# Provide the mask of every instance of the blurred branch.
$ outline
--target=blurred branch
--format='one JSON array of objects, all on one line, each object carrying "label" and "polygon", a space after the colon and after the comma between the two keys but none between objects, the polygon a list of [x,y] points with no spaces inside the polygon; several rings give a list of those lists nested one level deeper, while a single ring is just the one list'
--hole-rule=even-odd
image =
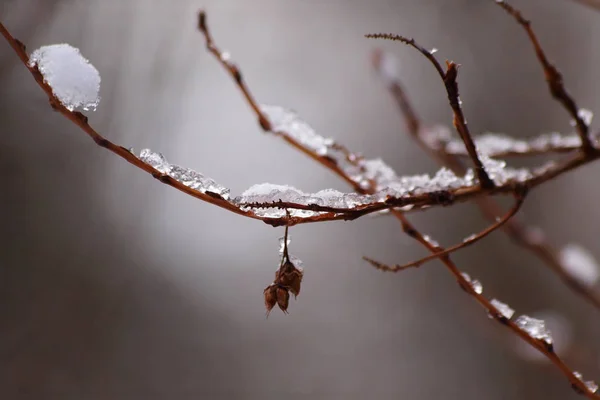
[{"label": "blurred branch", "polygon": [[[542,134],[536,137],[525,139],[515,139],[507,136],[491,133],[487,133],[474,138],[476,145],[484,151],[486,155],[492,158],[523,157],[539,156],[568,153],[572,153],[581,149],[581,142],[578,135],[564,135],[557,133]],[[464,157],[468,155],[461,141],[452,138],[436,137],[435,132],[429,134],[427,140],[441,150],[448,154],[456,156]],[[595,132],[589,135],[595,148],[598,148],[598,132]]]}]

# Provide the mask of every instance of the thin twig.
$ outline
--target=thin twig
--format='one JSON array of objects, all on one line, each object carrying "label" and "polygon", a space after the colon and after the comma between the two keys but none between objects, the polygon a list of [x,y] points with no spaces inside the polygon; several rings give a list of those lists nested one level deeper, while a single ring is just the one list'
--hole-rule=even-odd
[{"label": "thin twig", "polygon": [[493,223],[480,232],[470,236],[460,243],[447,248],[415,261],[406,264],[389,266],[368,257],[362,257],[378,269],[388,272],[398,272],[409,268],[418,267],[429,261],[448,255],[473,244],[484,238],[504,225],[518,212],[525,199],[525,194],[515,194],[515,203],[511,208],[504,216]]},{"label": "thin twig", "polygon": [[450,105],[453,111],[453,124],[460,136],[475,167],[476,173],[482,187],[486,189],[493,188],[495,185],[488,175],[483,164],[480,159],[474,142],[468,128],[467,123],[462,110],[459,95],[457,79],[458,67],[454,62],[446,62],[446,72],[442,67],[433,53],[420,45],[412,38],[408,38],[398,35],[377,33],[379,34],[368,34],[364,37],[375,39],[383,39],[399,41],[417,50],[429,60],[436,70],[444,83]]},{"label": "thin twig", "polygon": [[577,131],[581,139],[582,150],[587,153],[591,153],[595,151],[589,136],[589,128],[579,113],[579,108],[571,96],[569,95],[564,86],[562,75],[558,70],[547,58],[535,33],[531,27],[531,22],[523,17],[520,11],[516,9],[503,0],[495,0],[495,2],[517,21],[525,30],[535,51],[537,57],[544,71],[545,77],[551,94],[568,112],[575,122]]},{"label": "thin twig", "polygon": [[[552,362],[568,379],[573,387],[590,399],[600,399],[600,397],[590,392],[582,381],[574,375],[573,370],[565,364],[561,358],[554,353],[552,346],[540,340],[532,338],[529,334],[517,326],[514,322],[503,317],[501,312],[485,297],[476,290],[446,254],[439,258],[464,290],[469,294],[492,316],[498,321],[508,327],[511,331],[540,352]],[[433,244],[410,223],[403,213],[396,209],[390,210],[400,221],[404,232],[427,248],[432,254],[445,250]],[[204,35],[211,52],[218,60],[222,60],[222,54],[215,45],[206,25],[206,15],[202,10],[199,17],[200,23],[200,30]],[[351,183],[358,193],[371,193],[375,191],[374,185],[368,189],[362,188],[351,179],[344,176],[344,170],[334,170],[341,178]],[[315,153],[310,149],[299,143],[293,147],[301,146],[300,150],[305,153],[309,153],[312,158],[328,168],[326,158]],[[251,107],[258,115],[260,120],[261,113],[257,103],[252,104],[253,100],[251,96],[245,96]],[[243,91],[248,89],[244,86],[240,86],[240,80],[235,79],[238,88]],[[227,68],[231,75],[232,71]],[[222,61],[221,64],[227,67]]]}]

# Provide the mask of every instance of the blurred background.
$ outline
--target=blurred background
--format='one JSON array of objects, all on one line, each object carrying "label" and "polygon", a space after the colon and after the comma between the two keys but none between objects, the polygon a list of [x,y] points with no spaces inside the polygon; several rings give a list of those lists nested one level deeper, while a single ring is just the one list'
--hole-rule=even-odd
[{"label": "blurred background", "polygon": [[[278,261],[278,240],[284,230],[231,214],[169,188],[99,147],[48,106],[47,99],[4,41],[0,43],[0,399],[224,399],[317,398],[370,399],[579,399],[560,372],[519,345],[511,333],[487,317],[438,262],[398,274],[384,274],[369,267],[360,259],[364,254],[388,263],[404,263],[425,255],[425,251],[403,234],[397,221],[387,217],[293,227],[291,252],[306,263],[302,292],[285,316],[276,309],[266,320],[261,291],[272,281]],[[328,171],[262,131],[231,79],[204,49],[203,38],[195,29],[197,10],[205,7],[216,42],[233,55],[259,102],[295,108],[317,131],[371,157],[381,157],[401,174],[434,173],[439,167],[412,143],[392,99],[371,68],[368,57],[377,45],[396,54],[404,83],[422,119],[430,123],[452,123],[443,87],[429,64],[413,50],[396,43],[376,42],[362,38],[367,32],[393,32],[417,38],[424,46],[440,48],[438,55],[461,63],[459,82],[466,115],[473,132],[493,131],[526,138],[546,131],[570,131],[568,115],[549,97],[541,70],[521,29],[491,1],[469,0],[253,0],[153,0],[0,0],[0,20],[31,49],[47,44],[67,42],[79,48],[103,76],[99,111],[89,114],[91,125],[118,144],[162,151],[169,161],[196,169],[239,193],[256,182],[290,184],[308,192],[326,188],[349,189]],[[460,267],[483,282],[485,294],[504,300],[519,312],[548,317],[561,355],[587,378],[600,380],[599,312],[568,290],[542,263],[499,232],[453,257]],[[564,73],[566,85],[582,107],[598,112],[600,14],[568,0],[513,1],[531,19],[549,56]],[[532,192],[520,217],[544,229],[550,242],[559,247],[577,242],[599,258],[597,188],[598,165],[590,165]],[[410,216],[417,227],[447,246],[486,226],[474,204],[467,204]]]}]

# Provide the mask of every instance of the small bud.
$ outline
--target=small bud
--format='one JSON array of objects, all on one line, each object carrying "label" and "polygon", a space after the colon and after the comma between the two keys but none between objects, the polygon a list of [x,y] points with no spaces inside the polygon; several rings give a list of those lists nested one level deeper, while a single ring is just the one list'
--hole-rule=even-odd
[{"label": "small bud", "polygon": [[289,293],[287,289],[282,287],[277,286],[276,289],[277,304],[282,311],[287,314],[287,310],[289,303]]}]

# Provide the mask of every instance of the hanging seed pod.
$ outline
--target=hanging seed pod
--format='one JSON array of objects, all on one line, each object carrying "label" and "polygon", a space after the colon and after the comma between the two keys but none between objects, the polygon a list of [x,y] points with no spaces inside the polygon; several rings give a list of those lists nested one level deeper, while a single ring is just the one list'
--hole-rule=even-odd
[{"label": "hanging seed pod", "polygon": [[271,311],[274,307],[277,302],[277,287],[274,283],[268,286],[268,287],[264,289],[264,296],[265,306],[267,310],[267,316],[269,315]]},{"label": "hanging seed pod", "polygon": [[287,314],[287,310],[289,303],[289,293],[287,289],[282,287],[277,286],[276,289],[277,304],[282,311]]}]

